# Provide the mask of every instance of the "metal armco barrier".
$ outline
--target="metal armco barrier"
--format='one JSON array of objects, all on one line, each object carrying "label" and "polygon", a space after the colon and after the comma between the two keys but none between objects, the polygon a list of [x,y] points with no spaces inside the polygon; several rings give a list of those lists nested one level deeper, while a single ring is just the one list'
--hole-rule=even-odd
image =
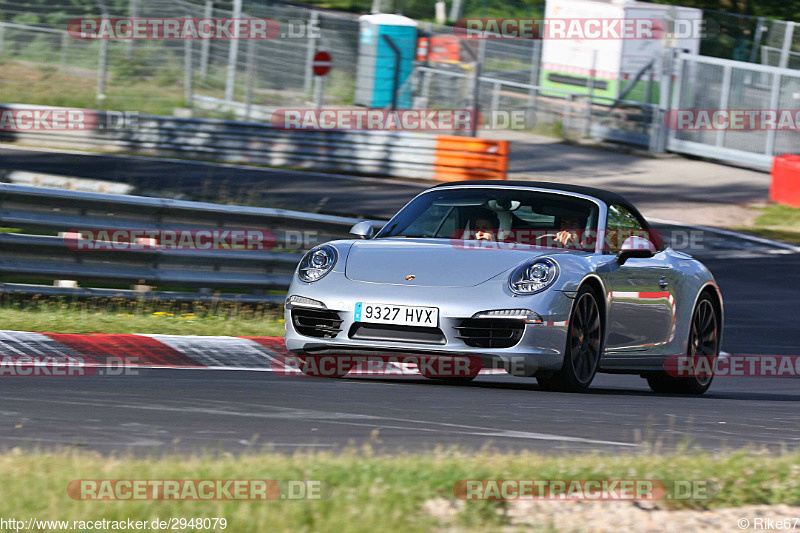
[{"label": "metal armco barrier", "polygon": [[[122,229],[137,230],[214,230],[253,229],[273,232],[276,245],[269,250],[169,249],[154,248],[87,250],[69,249],[65,237],[6,233],[0,233],[0,274],[5,282],[10,278],[51,280],[64,279],[115,285],[147,285],[159,288],[202,288],[207,296],[212,291],[248,291],[252,294],[222,296],[271,301],[283,298],[265,295],[263,291],[287,289],[293,272],[305,249],[321,242],[348,236],[349,229],[358,219],[276,209],[214,204],[166,199],[71,191],[0,183],[0,226],[51,232]],[[31,287],[15,284],[0,284],[0,290],[12,292],[31,292]],[[63,294],[90,294],[84,289],[51,288],[50,292],[59,291]],[[193,293],[163,293],[159,296],[184,299]],[[115,296],[129,297],[132,291],[123,291]],[[303,240],[300,235],[313,237]]]},{"label": "metal armco barrier", "polygon": [[[0,141],[28,145],[211,160],[226,162],[397,177],[450,181],[466,179],[505,179],[508,164],[509,142],[457,136],[391,131],[291,130],[278,129],[270,124],[221,120],[138,115],[136,125],[112,126],[120,120],[119,113],[96,112],[99,127],[86,130],[61,131],[57,130],[0,130]],[[29,109],[36,106],[3,104],[0,110]]]}]

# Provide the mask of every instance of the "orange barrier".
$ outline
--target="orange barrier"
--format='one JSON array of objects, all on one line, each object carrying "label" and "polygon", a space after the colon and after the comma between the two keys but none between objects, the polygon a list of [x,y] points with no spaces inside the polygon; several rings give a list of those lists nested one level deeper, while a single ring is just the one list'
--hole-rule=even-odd
[{"label": "orange barrier", "polygon": [[436,35],[429,37],[422,37],[418,39],[417,46],[417,61],[441,62],[458,63],[461,58],[461,43],[459,38],[453,35]]},{"label": "orange barrier", "polygon": [[453,181],[490,179],[505,180],[508,168],[508,160],[510,149],[510,141],[498,141],[469,137],[438,135],[436,139],[436,150],[433,179],[437,181]]},{"label": "orange barrier", "polygon": [[787,154],[774,157],[771,174],[772,178],[769,195],[771,201],[786,205],[793,207],[800,207],[800,155]]}]

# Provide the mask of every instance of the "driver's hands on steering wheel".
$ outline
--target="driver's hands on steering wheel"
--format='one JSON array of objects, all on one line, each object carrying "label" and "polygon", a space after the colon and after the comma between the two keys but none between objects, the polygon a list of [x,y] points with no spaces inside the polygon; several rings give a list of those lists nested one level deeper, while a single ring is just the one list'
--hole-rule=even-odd
[{"label": "driver's hands on steering wheel", "polygon": [[577,232],[568,230],[560,230],[556,235],[556,241],[564,246],[568,246],[573,243],[577,245],[578,244],[578,237]]}]

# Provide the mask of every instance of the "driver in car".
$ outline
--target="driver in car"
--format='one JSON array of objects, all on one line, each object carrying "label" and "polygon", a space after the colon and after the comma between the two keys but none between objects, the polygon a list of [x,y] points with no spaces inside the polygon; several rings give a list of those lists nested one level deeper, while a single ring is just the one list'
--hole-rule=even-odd
[{"label": "driver in car", "polygon": [[496,234],[499,227],[499,221],[497,216],[494,212],[486,210],[487,211],[482,211],[473,216],[470,221],[470,225],[476,240],[483,240],[492,241],[496,240]]},{"label": "driver in car", "polygon": [[560,230],[556,235],[556,241],[566,247],[572,245],[576,246],[584,244],[579,238],[579,232],[581,228],[581,224],[579,219],[575,217],[561,217],[560,222]]}]

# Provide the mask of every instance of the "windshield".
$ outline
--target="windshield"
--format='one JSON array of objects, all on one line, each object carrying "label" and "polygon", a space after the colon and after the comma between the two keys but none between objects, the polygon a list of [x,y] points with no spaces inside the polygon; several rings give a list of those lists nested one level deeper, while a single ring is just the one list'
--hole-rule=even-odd
[{"label": "windshield", "polygon": [[567,247],[586,250],[594,250],[594,240],[587,239],[588,235],[596,234],[599,208],[593,201],[554,192],[526,190],[525,189],[477,188],[435,189],[420,195],[399,212],[378,234],[375,238],[401,237],[478,240],[557,247]]}]

